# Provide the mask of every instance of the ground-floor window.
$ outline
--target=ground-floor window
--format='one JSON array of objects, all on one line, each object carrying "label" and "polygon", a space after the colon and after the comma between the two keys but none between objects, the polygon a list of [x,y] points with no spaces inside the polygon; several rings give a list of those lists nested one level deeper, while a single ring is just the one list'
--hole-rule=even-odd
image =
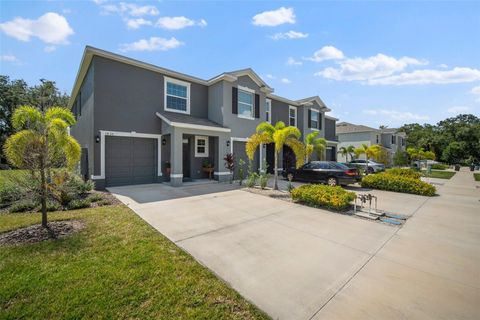
[{"label": "ground-floor window", "polygon": [[195,157],[208,157],[208,146],[209,148],[208,141],[208,137],[204,136],[195,136]]}]

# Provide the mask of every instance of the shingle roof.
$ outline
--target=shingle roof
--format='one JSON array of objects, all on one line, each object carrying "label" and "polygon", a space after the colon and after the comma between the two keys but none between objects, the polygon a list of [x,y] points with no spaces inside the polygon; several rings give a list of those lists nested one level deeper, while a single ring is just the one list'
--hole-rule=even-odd
[{"label": "shingle roof", "polygon": [[378,131],[380,130],[374,128],[362,125],[356,125],[351,123],[345,122],[341,122],[336,124],[336,134],[346,133],[367,132],[374,131]]},{"label": "shingle roof", "polygon": [[215,122],[205,118],[195,117],[187,114],[183,114],[174,112],[163,111],[157,113],[159,114],[165,118],[170,122],[177,123],[182,123],[196,125],[211,127],[222,128],[226,128]]}]

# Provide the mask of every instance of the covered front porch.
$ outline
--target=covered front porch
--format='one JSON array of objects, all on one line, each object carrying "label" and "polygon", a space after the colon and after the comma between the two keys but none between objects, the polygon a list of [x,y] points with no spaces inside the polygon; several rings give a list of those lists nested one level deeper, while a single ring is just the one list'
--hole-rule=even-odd
[{"label": "covered front porch", "polygon": [[230,173],[225,167],[225,155],[230,152],[230,130],[206,119],[201,119],[188,116],[183,117],[181,122],[172,120],[168,115],[157,113],[157,116],[162,119],[162,161],[161,165],[164,181],[169,182],[173,186],[180,186],[185,182],[190,182],[205,179],[214,179],[218,181],[228,181],[230,178]]}]

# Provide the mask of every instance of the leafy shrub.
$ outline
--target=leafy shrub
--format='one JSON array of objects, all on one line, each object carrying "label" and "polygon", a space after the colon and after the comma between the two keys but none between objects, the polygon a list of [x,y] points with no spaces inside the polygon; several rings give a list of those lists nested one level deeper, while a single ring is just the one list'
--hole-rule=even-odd
[{"label": "leafy shrub", "polygon": [[347,191],[338,185],[334,187],[325,185],[315,184],[310,185],[304,185],[294,189],[291,192],[292,199],[296,202],[304,203],[311,206],[320,207],[339,211],[347,208],[350,202],[354,200],[355,196],[354,192]]},{"label": "leafy shrub", "polygon": [[255,186],[258,177],[258,173],[254,172],[250,172],[252,173],[249,173],[247,178],[245,184],[248,188],[251,188]]},{"label": "leafy shrub", "polygon": [[421,175],[421,173],[412,169],[408,168],[394,168],[386,170],[386,173],[397,176],[408,177],[414,179],[420,179]]},{"label": "leafy shrub", "polygon": [[91,202],[98,202],[104,199],[104,198],[101,194],[97,193],[92,193],[94,194],[89,195],[87,199]]},{"label": "leafy shrub", "polygon": [[31,200],[27,199],[25,200],[23,200],[15,202],[10,208],[9,211],[13,213],[24,212],[30,211],[34,210],[37,206],[37,203]]},{"label": "leafy shrub", "polygon": [[82,179],[78,185],[77,184],[77,189],[79,193],[84,194],[91,191],[95,188],[95,183],[91,180],[83,181]]},{"label": "leafy shrub", "polygon": [[59,202],[63,206],[67,206],[72,200],[76,199],[90,191],[94,188],[94,183],[90,180],[84,182],[80,176],[68,171],[63,170],[55,172],[52,176],[52,182],[50,186],[50,192],[54,199]]},{"label": "leafy shrub", "polygon": [[267,186],[268,181],[269,177],[269,175],[265,173],[262,173],[260,176],[259,181],[261,189],[265,189]]},{"label": "leafy shrub", "polygon": [[13,184],[4,184],[0,190],[0,207],[4,207],[9,205],[14,202],[22,198],[25,194],[25,190]]},{"label": "leafy shrub", "polygon": [[[46,205],[47,211],[48,212],[59,211],[63,208],[62,207],[57,201],[47,201]],[[41,206],[39,206],[38,208],[37,206],[37,211],[40,212],[41,212]]]},{"label": "leafy shrub", "polygon": [[415,194],[427,196],[431,196],[435,195],[436,189],[435,187],[419,179],[406,176],[398,175],[394,175],[387,172],[385,173],[381,173],[374,175],[369,175],[363,178],[361,182],[361,186],[364,187],[397,192]]},{"label": "leafy shrub", "polygon": [[438,163],[434,164],[432,164],[431,168],[434,170],[444,170],[448,169],[449,166],[444,164]]},{"label": "leafy shrub", "polygon": [[109,200],[107,199],[103,199],[97,202],[98,207],[99,206],[105,206],[110,205],[113,203]]},{"label": "leafy shrub", "polygon": [[90,207],[90,201],[87,200],[89,199],[75,199],[70,202],[67,207],[68,210],[73,210],[77,209],[86,208]]}]

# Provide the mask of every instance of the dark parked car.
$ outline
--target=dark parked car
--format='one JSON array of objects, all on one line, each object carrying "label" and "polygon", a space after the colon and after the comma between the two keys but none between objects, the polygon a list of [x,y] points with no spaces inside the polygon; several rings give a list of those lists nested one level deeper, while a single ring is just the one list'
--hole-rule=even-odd
[{"label": "dark parked car", "polygon": [[352,184],[361,180],[361,176],[359,175],[359,171],[355,168],[350,168],[343,164],[331,161],[315,161],[304,164],[301,168],[297,169],[293,168],[285,170],[283,174],[284,177],[292,180],[319,183],[325,183],[331,186]]}]

